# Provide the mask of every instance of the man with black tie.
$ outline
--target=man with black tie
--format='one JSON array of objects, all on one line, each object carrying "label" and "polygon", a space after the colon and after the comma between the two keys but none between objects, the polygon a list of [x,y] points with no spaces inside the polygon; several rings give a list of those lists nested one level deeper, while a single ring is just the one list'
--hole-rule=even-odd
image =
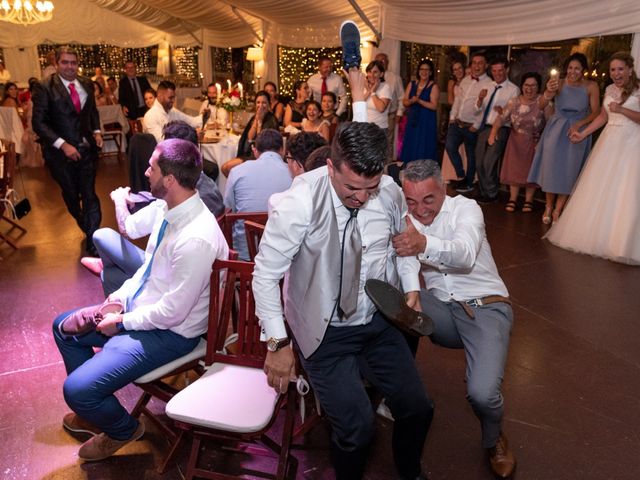
[{"label": "man with black tie", "polygon": [[127,118],[134,120],[144,116],[148,109],[145,104],[144,99],[144,92],[152,87],[145,76],[137,76],[137,71],[136,64],[130,60],[125,63],[124,67],[125,75],[121,77],[118,90],[118,98],[120,103]]},{"label": "man with black tie", "polygon": [[99,117],[93,93],[93,86],[90,79],[78,76],[78,53],[70,47],[61,47],[56,50],[56,73],[46,78],[36,86],[33,95],[33,129],[40,138],[45,162],[53,177],[62,189],[62,195],[68,210],[86,235],[86,252],[93,256],[97,254],[92,239],[93,232],[99,228],[101,220],[100,203],[95,191],[95,182],[98,154],[98,148],[102,147],[103,141],[100,131]]}]

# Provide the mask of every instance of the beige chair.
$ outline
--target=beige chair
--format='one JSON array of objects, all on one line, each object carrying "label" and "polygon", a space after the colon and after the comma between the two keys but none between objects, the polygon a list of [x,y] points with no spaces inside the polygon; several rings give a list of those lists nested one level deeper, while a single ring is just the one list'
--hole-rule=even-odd
[{"label": "beige chair", "polygon": [[[217,260],[214,265],[211,281],[211,296],[205,365],[206,371],[200,378],[174,396],[166,406],[166,412],[183,434],[189,431],[193,437],[185,478],[191,479],[195,476],[216,479],[238,478],[198,466],[202,442],[212,440],[227,445],[235,445],[240,451],[254,454],[275,456],[278,462],[275,473],[265,472],[263,476],[280,480],[291,475],[290,468],[295,470],[296,460],[289,454],[293,429],[296,390],[292,384],[286,395],[278,395],[268,384],[263,368],[266,351],[265,344],[260,341],[260,325],[256,315],[251,283],[254,264],[250,262]],[[238,339],[233,353],[217,353],[215,347],[226,336],[231,317],[232,305],[238,301],[237,327]],[[281,409],[285,410],[283,428],[270,429]],[[255,470],[239,467],[243,472],[255,476],[260,474]],[[177,451],[179,441],[171,448],[170,457]],[[215,465],[216,470],[227,465]]]}]

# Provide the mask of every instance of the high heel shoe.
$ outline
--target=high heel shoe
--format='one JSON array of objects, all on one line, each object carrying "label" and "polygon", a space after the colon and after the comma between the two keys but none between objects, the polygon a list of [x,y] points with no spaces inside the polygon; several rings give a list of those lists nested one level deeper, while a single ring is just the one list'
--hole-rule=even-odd
[{"label": "high heel shoe", "polygon": [[546,225],[547,225],[551,224],[552,220],[551,216],[552,212],[552,207],[545,207],[545,209],[542,218],[542,223]]}]

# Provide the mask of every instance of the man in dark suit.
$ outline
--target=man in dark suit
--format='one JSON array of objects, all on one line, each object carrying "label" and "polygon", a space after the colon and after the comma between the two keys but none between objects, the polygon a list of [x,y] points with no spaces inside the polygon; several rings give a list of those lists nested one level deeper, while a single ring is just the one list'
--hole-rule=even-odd
[{"label": "man in dark suit", "polygon": [[53,177],[62,189],[62,195],[68,210],[86,235],[86,250],[89,255],[97,254],[92,241],[93,232],[99,228],[101,220],[100,203],[95,191],[95,181],[98,157],[98,149],[102,147],[103,141],[100,131],[99,117],[93,93],[93,86],[90,79],[78,76],[78,54],[72,47],[61,47],[56,50],[57,73],[48,77],[35,87],[33,98],[33,128],[42,143],[45,162]]},{"label": "man in dark suit", "polygon": [[145,104],[144,99],[144,92],[152,87],[145,76],[137,76],[136,64],[130,60],[125,63],[124,68],[125,74],[121,77],[119,85],[118,94],[119,101],[127,118],[134,120],[144,116],[148,109]]}]

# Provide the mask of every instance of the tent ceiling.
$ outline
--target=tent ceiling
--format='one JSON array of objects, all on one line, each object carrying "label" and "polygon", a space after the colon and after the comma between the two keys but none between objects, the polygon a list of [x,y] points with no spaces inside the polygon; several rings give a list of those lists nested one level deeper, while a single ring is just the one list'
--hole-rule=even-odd
[{"label": "tent ceiling", "polygon": [[[125,46],[139,46],[156,44],[164,40],[177,45],[203,44],[224,47],[234,47],[252,44],[259,38],[266,38],[273,44],[316,47],[338,45],[338,27],[344,19],[356,19],[365,38],[373,40],[374,34],[359,17],[349,0],[317,0],[311,1],[265,0],[55,0],[54,19],[50,22],[27,27],[3,23],[0,29],[0,47],[26,47],[47,41],[92,43],[105,42]],[[455,0],[355,0],[375,27],[387,38],[435,44],[458,44],[479,45],[528,43],[616,33],[631,33],[640,31],[640,2],[636,0],[575,0],[568,2],[553,0]]]}]

